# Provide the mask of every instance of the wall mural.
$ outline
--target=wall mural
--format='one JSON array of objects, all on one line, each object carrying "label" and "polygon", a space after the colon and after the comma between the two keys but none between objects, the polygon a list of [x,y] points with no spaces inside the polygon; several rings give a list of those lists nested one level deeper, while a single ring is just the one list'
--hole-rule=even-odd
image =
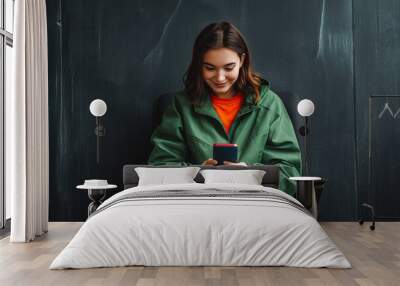
[{"label": "wall mural", "polygon": [[[315,112],[310,121],[311,134],[309,144],[310,174],[326,178],[325,189],[320,202],[320,220],[356,220],[359,213],[359,205],[370,197],[369,172],[369,94],[398,94],[399,57],[395,56],[400,48],[400,25],[387,19],[400,19],[396,1],[361,0],[313,1],[247,1],[243,0],[223,1],[198,0],[194,1],[132,1],[128,0],[116,1],[101,0],[73,1],[47,1],[49,59],[50,173],[50,221],[80,221],[86,219],[89,200],[85,191],[79,191],[75,188],[86,179],[107,179],[109,183],[118,185],[118,191],[122,190],[122,168],[124,164],[144,164],[151,150],[150,137],[153,130],[155,104],[160,95],[183,89],[182,79],[190,60],[194,38],[207,23],[223,20],[231,21],[242,31],[249,45],[255,69],[269,81],[273,90],[279,92],[290,114],[297,131],[303,121],[296,112],[297,102],[306,97],[315,103]],[[89,111],[89,104],[95,99],[105,100],[108,112],[100,120],[107,132],[101,139],[101,162],[96,164],[96,137],[93,131],[96,126],[95,120]],[[399,106],[390,103],[381,117],[392,114],[398,118]],[[385,105],[380,101],[379,112],[383,111]]]}]

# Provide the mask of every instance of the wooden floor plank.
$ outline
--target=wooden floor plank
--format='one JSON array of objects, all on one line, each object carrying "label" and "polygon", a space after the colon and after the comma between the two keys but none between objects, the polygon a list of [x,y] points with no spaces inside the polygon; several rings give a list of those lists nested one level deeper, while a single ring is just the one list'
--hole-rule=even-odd
[{"label": "wooden floor plank", "polygon": [[375,231],[370,231],[367,225],[360,226],[355,222],[336,222],[321,224],[330,237],[343,252],[352,264],[353,269],[316,269],[281,267],[145,267],[141,266],[74,270],[64,270],[52,271],[48,269],[51,262],[66,245],[81,227],[82,223],[50,223],[48,233],[31,243],[10,243],[8,238],[0,240],[0,285],[4,286],[13,285],[55,285],[62,286],[83,285],[87,286],[97,285],[175,286],[186,285],[203,286],[226,285],[232,286],[299,285],[311,286],[322,285],[359,285],[364,286],[399,285],[400,261],[400,222],[378,222]]}]

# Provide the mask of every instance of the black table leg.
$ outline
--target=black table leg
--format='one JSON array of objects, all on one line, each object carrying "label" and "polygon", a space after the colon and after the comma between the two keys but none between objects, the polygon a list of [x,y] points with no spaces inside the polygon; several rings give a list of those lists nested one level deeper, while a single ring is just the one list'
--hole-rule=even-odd
[{"label": "black table leg", "polygon": [[88,195],[92,202],[89,204],[88,209],[88,217],[99,207],[105,197],[106,193],[104,189],[89,189],[88,191]]},{"label": "black table leg", "polygon": [[312,206],[312,197],[313,181],[297,181],[297,199],[308,209],[310,209]]},{"label": "black table leg", "polygon": [[317,220],[318,217],[318,212],[316,196],[315,190],[314,181],[310,180],[298,180],[297,183],[297,190],[296,197],[304,206],[304,207],[308,209]]}]

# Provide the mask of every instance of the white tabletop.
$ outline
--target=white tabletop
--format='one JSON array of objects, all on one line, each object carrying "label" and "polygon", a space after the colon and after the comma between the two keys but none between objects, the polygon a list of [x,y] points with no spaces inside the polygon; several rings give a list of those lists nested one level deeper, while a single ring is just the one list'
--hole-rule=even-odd
[{"label": "white tabletop", "polygon": [[321,177],[317,177],[303,176],[300,176],[296,177],[291,177],[288,179],[295,181],[318,181],[323,179]]},{"label": "white tabletop", "polygon": [[85,189],[89,190],[90,188],[90,190],[99,189],[110,189],[117,188],[117,185],[114,185],[110,184],[112,185],[108,184],[110,185],[98,186],[83,185],[79,185],[75,187],[78,189]]}]

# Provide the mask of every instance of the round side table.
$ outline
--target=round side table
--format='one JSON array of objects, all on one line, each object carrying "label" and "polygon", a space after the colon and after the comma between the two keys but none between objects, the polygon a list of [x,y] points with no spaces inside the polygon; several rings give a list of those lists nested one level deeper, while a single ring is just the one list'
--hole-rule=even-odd
[{"label": "round side table", "polygon": [[80,185],[79,185],[75,188],[80,189],[86,189],[88,192],[88,197],[90,198],[91,202],[88,207],[88,217],[98,208],[103,201],[106,195],[106,190],[117,188],[117,185],[112,185],[108,184],[110,185],[100,186]]},{"label": "round side table", "polygon": [[315,189],[314,182],[322,180],[322,178],[320,177],[298,176],[300,177],[290,177],[289,179],[297,182],[297,188],[296,197],[306,208],[310,210],[315,219],[317,219],[318,215],[318,211],[316,195]]}]

